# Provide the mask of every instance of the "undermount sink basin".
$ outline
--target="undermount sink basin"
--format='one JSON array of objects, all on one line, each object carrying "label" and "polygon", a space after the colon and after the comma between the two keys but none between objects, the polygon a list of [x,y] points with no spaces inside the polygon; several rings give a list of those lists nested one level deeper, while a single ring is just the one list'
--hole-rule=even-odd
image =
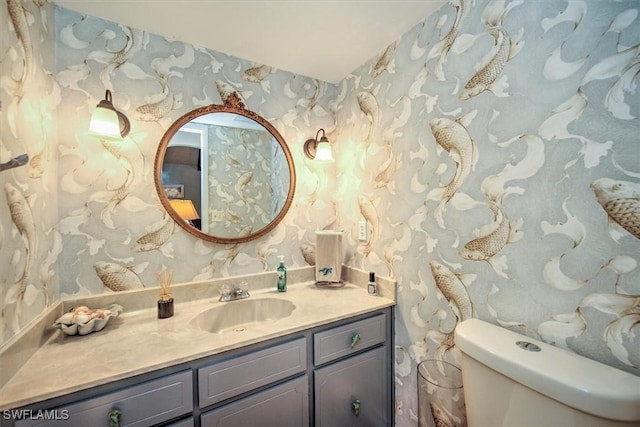
[{"label": "undermount sink basin", "polygon": [[200,313],[192,319],[191,325],[199,329],[213,333],[232,332],[241,332],[250,328],[254,325],[269,321],[274,321],[285,318],[291,315],[296,306],[291,301],[274,298],[264,298],[262,299],[247,299],[238,301],[226,302],[219,306],[214,307]]}]

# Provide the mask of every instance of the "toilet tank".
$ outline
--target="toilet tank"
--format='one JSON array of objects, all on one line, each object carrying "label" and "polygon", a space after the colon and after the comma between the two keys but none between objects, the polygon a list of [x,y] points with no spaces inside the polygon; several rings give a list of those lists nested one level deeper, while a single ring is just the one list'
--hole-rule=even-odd
[{"label": "toilet tank", "polygon": [[587,427],[640,426],[640,377],[603,364],[557,347],[552,346],[478,319],[469,319],[459,324],[455,331],[455,342],[462,354],[462,373],[468,425],[473,427],[551,426],[555,427],[574,426]]}]

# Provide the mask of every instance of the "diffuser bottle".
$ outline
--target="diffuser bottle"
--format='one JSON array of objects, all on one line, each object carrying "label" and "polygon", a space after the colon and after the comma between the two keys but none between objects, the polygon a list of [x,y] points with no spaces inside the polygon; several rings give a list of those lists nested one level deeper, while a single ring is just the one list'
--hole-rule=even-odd
[{"label": "diffuser bottle", "polygon": [[284,256],[279,256],[280,261],[279,265],[276,270],[277,284],[277,292],[286,292],[287,288],[287,270],[284,264]]}]

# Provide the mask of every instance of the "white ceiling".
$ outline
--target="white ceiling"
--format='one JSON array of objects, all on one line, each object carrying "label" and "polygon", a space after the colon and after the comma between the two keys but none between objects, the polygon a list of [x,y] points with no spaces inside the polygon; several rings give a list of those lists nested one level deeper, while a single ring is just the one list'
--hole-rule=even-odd
[{"label": "white ceiling", "polygon": [[381,52],[391,43],[448,1],[445,0],[178,0],[52,0],[63,7],[204,47],[283,70],[333,83],[337,83],[358,67]]}]

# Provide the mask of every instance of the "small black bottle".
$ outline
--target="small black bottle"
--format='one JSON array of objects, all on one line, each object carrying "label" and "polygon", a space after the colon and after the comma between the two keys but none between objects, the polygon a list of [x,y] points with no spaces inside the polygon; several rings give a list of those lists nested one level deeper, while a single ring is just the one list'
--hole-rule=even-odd
[{"label": "small black bottle", "polygon": [[370,271],[369,276],[368,289],[368,293],[371,295],[378,295],[377,283],[375,281],[375,273]]}]

